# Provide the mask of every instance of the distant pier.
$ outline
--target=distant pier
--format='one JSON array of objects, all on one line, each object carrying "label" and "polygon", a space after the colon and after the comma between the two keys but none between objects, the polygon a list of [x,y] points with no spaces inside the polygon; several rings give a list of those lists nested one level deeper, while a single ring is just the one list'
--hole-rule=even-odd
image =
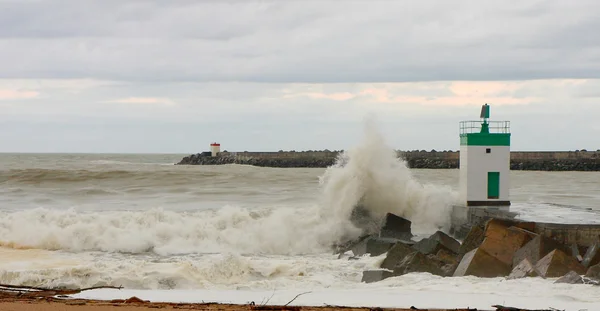
[{"label": "distant pier", "polygon": [[[212,165],[235,164],[250,165],[262,167],[271,167],[290,168],[294,167],[323,168],[333,165],[341,151],[325,151],[290,151],[268,152],[219,152],[215,154],[211,152],[205,152],[191,155],[183,158],[177,165]],[[547,171],[600,171],[600,151],[583,151],[512,151],[510,157],[510,170]],[[458,151],[422,151],[397,151],[398,157],[405,160],[410,168],[421,169],[458,169],[460,156]]]}]

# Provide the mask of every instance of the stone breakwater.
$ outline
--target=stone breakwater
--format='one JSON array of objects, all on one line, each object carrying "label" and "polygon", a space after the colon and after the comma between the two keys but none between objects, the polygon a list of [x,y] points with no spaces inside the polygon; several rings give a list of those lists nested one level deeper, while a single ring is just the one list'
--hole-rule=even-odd
[{"label": "stone breakwater", "polygon": [[[377,282],[387,278],[417,272],[425,272],[444,277],[454,277],[473,276],[483,278],[498,278],[515,279],[531,277],[558,278],[554,283],[585,284],[600,285],[600,238],[596,235],[584,240],[573,238],[578,235],[578,229],[569,225],[554,224],[554,228],[548,228],[547,224],[505,219],[491,218],[481,223],[471,223],[463,224],[470,227],[464,239],[460,241],[442,231],[438,231],[423,239],[415,240],[411,230],[411,221],[390,213],[382,220],[375,219],[363,211],[354,214],[351,219],[357,227],[363,229],[363,234],[360,238],[342,243],[334,246],[334,253],[338,254],[338,258],[349,260],[364,256],[386,256],[377,269],[364,271],[362,281],[368,283]],[[599,225],[588,229],[597,233]]]},{"label": "stone breakwater", "polygon": [[[250,165],[264,167],[275,167],[284,168],[299,167],[324,168],[333,165],[341,151],[304,151],[300,152],[290,151],[281,151],[279,152],[221,152],[215,157],[210,156],[210,153],[198,153],[183,158],[177,165],[212,165],[235,164]],[[510,164],[511,170],[556,171],[600,171],[600,151],[571,151],[549,152],[524,152],[512,151]],[[410,168],[435,169],[455,169],[459,167],[459,151],[398,151],[398,157],[404,159]]]}]

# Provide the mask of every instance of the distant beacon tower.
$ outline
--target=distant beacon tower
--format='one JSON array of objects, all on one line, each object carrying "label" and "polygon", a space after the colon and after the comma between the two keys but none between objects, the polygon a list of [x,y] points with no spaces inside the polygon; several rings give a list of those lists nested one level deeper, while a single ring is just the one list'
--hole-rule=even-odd
[{"label": "distant beacon tower", "polygon": [[210,148],[211,154],[212,157],[216,157],[220,151],[220,144],[218,143],[214,142],[210,144]]},{"label": "distant beacon tower", "polygon": [[460,194],[467,206],[510,206],[509,193],[510,151],[510,121],[488,121],[490,114],[490,105],[484,104],[481,110],[480,121],[460,121]]}]

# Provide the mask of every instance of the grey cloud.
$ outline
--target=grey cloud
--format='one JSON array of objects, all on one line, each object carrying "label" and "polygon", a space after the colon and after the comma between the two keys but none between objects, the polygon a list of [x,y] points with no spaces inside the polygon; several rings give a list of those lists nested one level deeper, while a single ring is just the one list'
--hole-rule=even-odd
[{"label": "grey cloud", "polygon": [[153,81],[196,81],[313,82],[376,82],[454,80],[500,80],[558,78],[594,78],[600,76],[600,37],[593,34],[600,24],[594,13],[600,11],[600,2],[589,0],[576,1],[498,2],[465,1],[461,2],[435,1],[410,2],[394,1],[255,1],[4,1],[0,3],[0,78],[75,78],[88,77],[108,80]]}]

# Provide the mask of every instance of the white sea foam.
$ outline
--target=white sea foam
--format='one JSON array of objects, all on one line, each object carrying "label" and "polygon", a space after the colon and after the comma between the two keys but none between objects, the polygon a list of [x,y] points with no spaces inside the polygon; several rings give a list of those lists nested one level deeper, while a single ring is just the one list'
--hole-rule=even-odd
[{"label": "white sea foam", "polygon": [[[467,277],[459,278],[443,278],[424,273],[412,273],[406,275],[387,279],[381,282],[369,284],[356,284],[350,288],[339,286],[328,288],[279,288],[275,291],[255,289],[251,290],[176,290],[163,291],[125,290],[121,291],[111,290],[101,290],[86,292],[75,295],[76,298],[109,299],[126,299],[133,296],[152,301],[195,302],[249,303],[253,301],[257,304],[267,301],[267,305],[305,305],[318,306],[329,305],[363,307],[408,308],[414,306],[419,309],[474,308],[487,311],[494,305],[500,305],[531,309],[544,309],[593,311],[600,303],[600,291],[591,285],[553,284],[553,280],[545,280],[541,278],[531,278],[507,281],[500,279],[491,279]],[[290,303],[295,296],[299,297]]]},{"label": "white sea foam", "polygon": [[342,154],[337,164],[327,170],[321,180],[322,191],[320,201],[303,207],[249,208],[226,206],[218,209],[184,213],[166,210],[82,212],[75,210],[38,209],[0,213],[0,244],[53,250],[137,253],[152,252],[163,255],[195,253],[211,253],[232,252],[244,254],[273,254],[286,255],[328,252],[330,246],[340,238],[359,234],[348,219],[353,208],[360,200],[375,216],[381,216],[389,211],[412,220],[417,228],[421,227],[430,231],[448,227],[449,208],[455,197],[451,190],[437,186],[423,185],[416,181],[404,162],[397,158],[393,149],[388,146],[371,121],[366,123],[364,140],[357,147]]}]

